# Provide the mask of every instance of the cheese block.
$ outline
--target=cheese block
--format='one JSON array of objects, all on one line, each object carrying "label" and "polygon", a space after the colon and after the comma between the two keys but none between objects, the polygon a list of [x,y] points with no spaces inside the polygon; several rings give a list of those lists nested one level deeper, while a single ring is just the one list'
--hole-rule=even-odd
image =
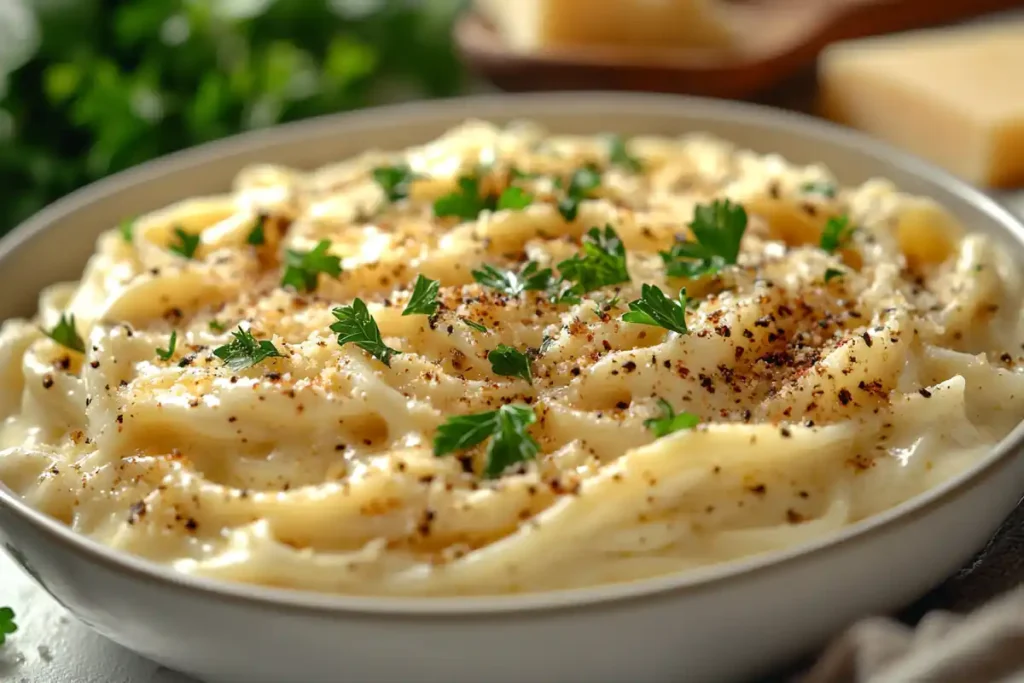
[{"label": "cheese block", "polygon": [[475,7],[496,27],[507,47],[519,52],[531,52],[547,48],[594,46],[606,46],[644,48],[722,48],[731,45],[732,37],[722,14],[721,0],[475,0]]},{"label": "cheese block", "polygon": [[1024,185],[1024,20],[1016,19],[995,24],[982,24],[916,32],[833,44],[822,53],[818,65],[822,112],[829,118],[862,130],[938,164],[976,184],[998,187]]}]

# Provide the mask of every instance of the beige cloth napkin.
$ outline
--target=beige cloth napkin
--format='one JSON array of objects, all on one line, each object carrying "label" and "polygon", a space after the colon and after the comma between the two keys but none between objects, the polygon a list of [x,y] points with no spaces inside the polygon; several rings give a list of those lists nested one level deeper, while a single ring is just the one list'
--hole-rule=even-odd
[{"label": "beige cloth napkin", "polygon": [[871,618],[856,624],[830,646],[810,671],[800,679],[801,683],[1015,683],[1024,682],[1024,586],[1019,583],[1016,589],[966,616],[940,611],[928,612],[915,629],[886,618]]}]

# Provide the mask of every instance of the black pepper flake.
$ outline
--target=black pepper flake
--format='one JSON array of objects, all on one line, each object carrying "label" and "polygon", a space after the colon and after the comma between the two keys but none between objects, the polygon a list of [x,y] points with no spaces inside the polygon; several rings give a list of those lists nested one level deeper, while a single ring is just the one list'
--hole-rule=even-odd
[{"label": "black pepper flake", "polygon": [[186,530],[194,532],[198,527],[198,522],[193,518],[191,517],[186,520],[185,525]]},{"label": "black pepper flake", "polygon": [[620,410],[625,410],[629,407],[629,403],[628,403],[624,401],[620,401],[616,403],[616,407]]},{"label": "black pepper flake", "polygon": [[791,430],[786,427],[782,427],[780,430],[780,435],[785,438],[790,438],[792,435]]},{"label": "black pepper flake", "polygon": [[54,380],[52,376],[48,374],[45,374],[42,380],[42,385],[44,389],[49,389],[54,385]]},{"label": "black pepper flake", "polygon": [[767,491],[766,485],[762,484],[758,484],[747,488],[749,491],[757,495],[765,495]]},{"label": "black pepper flake", "polygon": [[1007,364],[1011,364],[1013,360],[1011,355],[1008,353],[1003,353],[1000,357],[1001,361]]},{"label": "black pepper flake", "polygon": [[928,389],[922,388],[921,388],[918,393],[925,398],[929,398],[933,395],[932,394]]},{"label": "black pepper flake", "polygon": [[100,364],[100,362],[96,360],[94,360],[90,362],[90,367],[94,369],[99,368]]},{"label": "black pepper flake", "polygon": [[873,344],[872,340],[870,336],[867,332],[866,332],[862,334],[862,338],[867,346],[870,348]]},{"label": "black pepper flake", "polygon": [[621,366],[625,371],[629,372],[636,371],[637,365],[634,361],[628,361]]},{"label": "black pepper flake", "polygon": [[848,405],[852,400],[852,396],[849,390],[844,388],[839,391],[838,396],[840,403],[844,406]]},{"label": "black pepper flake", "polygon": [[146,514],[147,508],[145,502],[139,501],[132,504],[129,508],[129,515],[128,522],[131,526],[138,521]]}]

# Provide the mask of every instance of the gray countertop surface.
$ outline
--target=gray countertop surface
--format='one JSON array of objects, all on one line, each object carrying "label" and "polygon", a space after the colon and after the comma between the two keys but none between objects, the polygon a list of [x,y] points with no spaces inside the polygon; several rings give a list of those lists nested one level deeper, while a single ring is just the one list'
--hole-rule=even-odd
[{"label": "gray countertop surface", "polygon": [[[16,683],[196,683],[194,679],[181,675],[142,658],[106,640],[78,622],[16,567],[6,555],[0,552],[0,605],[10,605],[16,610],[19,629],[0,650],[0,681]],[[989,597],[984,589],[979,592],[975,585],[964,587],[965,578],[953,577],[917,605],[909,608],[907,617],[913,619],[922,611],[934,608],[971,609],[978,600]],[[1006,565],[1000,562],[993,575],[971,579],[974,583],[990,581],[1000,584],[996,591],[1024,581],[1024,559],[1011,565],[1015,576],[1005,577]],[[1020,508],[992,545],[997,551],[1001,544],[1009,547],[1024,534],[1024,512]],[[1024,218],[1024,191],[1002,194],[998,198]],[[977,601],[971,595],[980,595]]]}]

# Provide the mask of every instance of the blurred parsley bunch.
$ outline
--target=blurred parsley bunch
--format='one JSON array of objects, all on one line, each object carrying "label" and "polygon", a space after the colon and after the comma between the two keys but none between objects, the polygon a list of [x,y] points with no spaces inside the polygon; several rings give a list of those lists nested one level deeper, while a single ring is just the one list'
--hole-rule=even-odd
[{"label": "blurred parsley bunch", "polygon": [[0,233],[48,203],[90,181],[160,155],[240,131],[397,98],[441,96],[459,91],[464,74],[450,44],[450,24],[461,3],[457,0],[0,0]]}]

